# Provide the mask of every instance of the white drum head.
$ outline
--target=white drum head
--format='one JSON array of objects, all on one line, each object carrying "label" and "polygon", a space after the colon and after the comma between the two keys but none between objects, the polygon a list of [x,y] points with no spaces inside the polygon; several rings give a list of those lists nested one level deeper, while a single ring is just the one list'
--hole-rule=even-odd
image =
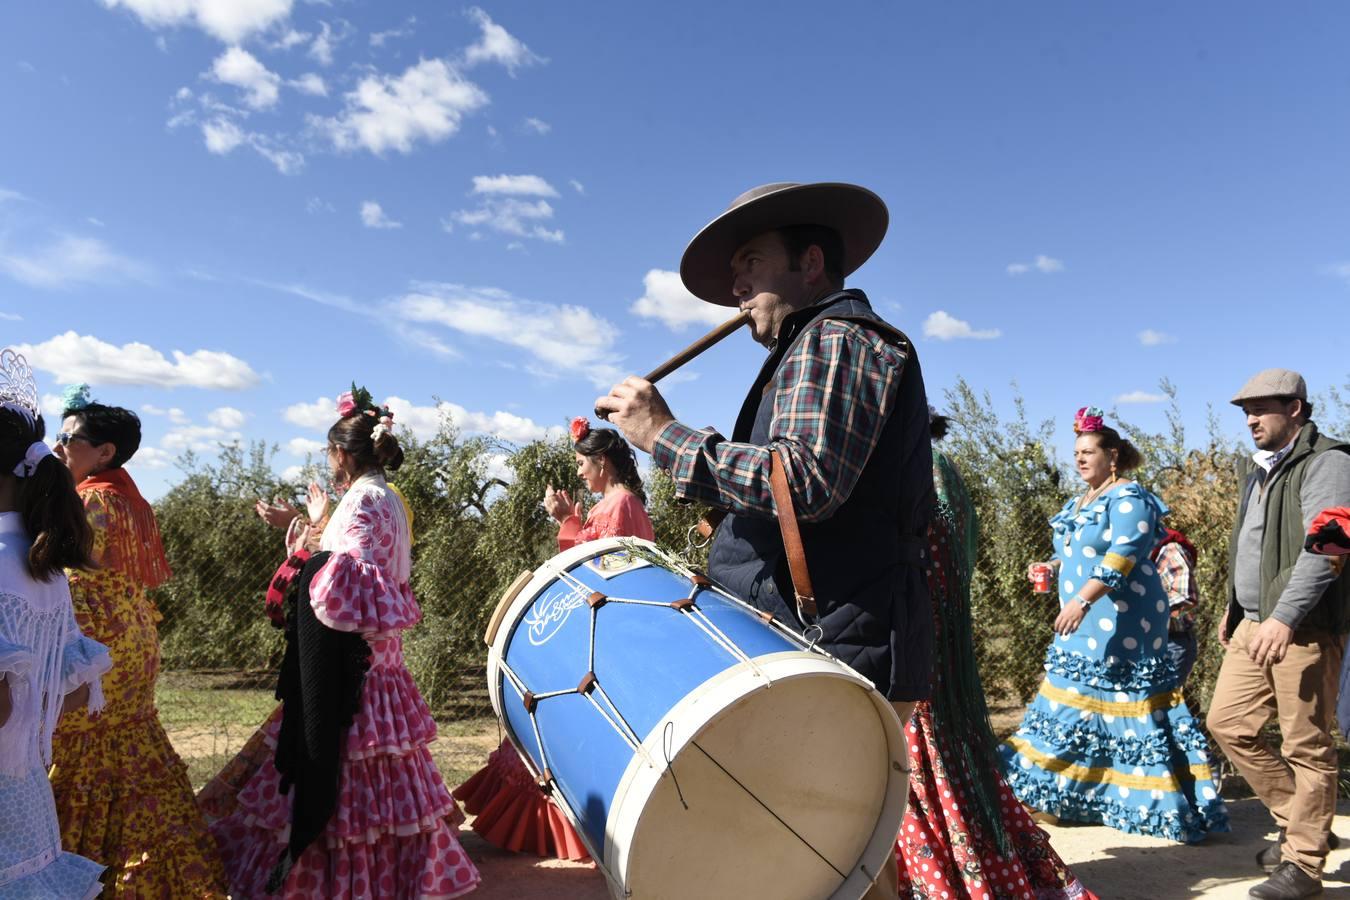
[{"label": "white drum head", "polygon": [[777,900],[861,897],[881,865],[894,864],[893,849],[907,788],[906,775],[886,762],[905,758],[895,716],[879,697],[850,678],[817,676],[784,679],[747,694],[721,712],[676,754],[671,773],[662,774],[644,807],[628,848],[624,883],[634,898],[687,898],[692,885],[700,898],[773,897]]}]

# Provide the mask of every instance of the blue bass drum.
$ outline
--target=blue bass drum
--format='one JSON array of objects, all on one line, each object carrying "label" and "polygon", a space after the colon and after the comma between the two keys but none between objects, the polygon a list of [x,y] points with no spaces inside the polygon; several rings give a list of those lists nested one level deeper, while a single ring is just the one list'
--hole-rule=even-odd
[{"label": "blue bass drum", "polygon": [[595,541],[570,548],[516,583],[499,604],[488,630],[488,681],[492,703],[516,749],[573,823],[617,897],[661,899],[758,897],[853,900],[862,897],[883,866],[895,865],[894,848],[907,797],[907,754],[900,723],[889,703],[860,675],[745,605],[650,542],[626,538]]}]

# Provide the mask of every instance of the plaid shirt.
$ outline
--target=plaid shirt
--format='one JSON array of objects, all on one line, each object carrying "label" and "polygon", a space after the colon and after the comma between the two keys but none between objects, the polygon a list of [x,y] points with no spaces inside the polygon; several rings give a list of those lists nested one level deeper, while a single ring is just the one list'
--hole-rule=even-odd
[{"label": "plaid shirt", "polygon": [[1197,588],[1184,548],[1176,542],[1165,544],[1158,552],[1155,563],[1171,608],[1168,630],[1179,631],[1188,631],[1194,626],[1194,609],[1198,601]]},{"label": "plaid shirt", "polygon": [[698,430],[674,421],[657,436],[652,455],[655,463],[672,474],[680,498],[701,501],[733,513],[770,516],[775,514],[770,485],[770,451],[774,446],[785,452],[785,472],[799,520],[810,522],[826,520],[848,499],[882,432],[882,428],[895,405],[908,348],[895,346],[856,322],[827,319],[813,325],[781,363],[770,386],[776,385],[768,446],[730,441],[711,428]]}]

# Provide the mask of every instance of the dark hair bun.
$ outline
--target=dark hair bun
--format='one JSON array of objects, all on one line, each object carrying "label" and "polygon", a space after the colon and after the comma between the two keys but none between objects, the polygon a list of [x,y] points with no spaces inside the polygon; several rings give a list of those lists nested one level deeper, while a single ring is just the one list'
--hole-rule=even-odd
[{"label": "dark hair bun", "polygon": [[390,471],[395,471],[400,468],[404,460],[404,452],[391,427],[372,439],[373,453],[376,460],[381,466]]}]

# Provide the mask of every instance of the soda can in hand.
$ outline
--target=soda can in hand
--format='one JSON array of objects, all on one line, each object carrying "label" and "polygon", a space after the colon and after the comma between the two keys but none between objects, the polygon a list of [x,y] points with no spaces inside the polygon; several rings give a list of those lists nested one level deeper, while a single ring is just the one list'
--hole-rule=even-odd
[{"label": "soda can in hand", "polygon": [[1047,563],[1036,563],[1031,566],[1030,575],[1034,593],[1042,594],[1051,593],[1054,579],[1054,567]]}]

